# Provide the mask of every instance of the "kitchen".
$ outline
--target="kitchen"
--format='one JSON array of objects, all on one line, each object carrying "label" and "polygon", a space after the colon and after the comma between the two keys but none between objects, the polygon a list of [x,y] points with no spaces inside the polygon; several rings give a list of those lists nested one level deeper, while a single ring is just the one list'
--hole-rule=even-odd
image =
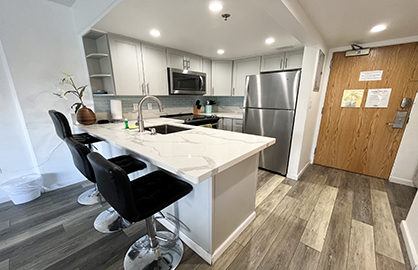
[{"label": "kitchen", "polygon": [[[14,22],[19,20],[25,21],[25,14],[30,17],[28,9],[40,13],[36,17],[37,23],[42,27],[33,30],[33,35],[26,35],[26,28],[34,27],[30,25],[15,24],[16,28],[2,29],[1,35],[3,51],[2,61],[8,64],[2,73],[7,89],[16,89],[11,96],[3,100],[11,100],[10,104],[16,104],[20,109],[12,108],[13,114],[6,124],[10,131],[6,138],[13,134],[13,144],[6,149],[8,156],[18,155],[23,164],[33,164],[23,167],[12,164],[2,168],[2,179],[17,175],[41,171],[46,177],[47,183],[52,189],[80,181],[80,177],[74,169],[64,165],[72,162],[64,145],[57,146],[57,141],[53,133],[50,121],[44,111],[52,107],[62,110],[69,115],[71,111],[62,101],[51,95],[50,84],[56,82],[61,70],[74,72],[75,77],[88,83],[87,72],[80,71],[85,69],[81,53],[82,43],[76,36],[87,28],[93,25],[92,21],[103,12],[117,4],[111,3],[101,9],[101,5],[97,3],[82,5],[78,0],[71,11],[75,14],[79,14],[74,21],[76,25],[75,33],[72,25],[56,18],[60,16],[70,21],[72,20],[69,8],[51,3],[43,3],[39,5],[25,3],[14,6],[1,6],[5,13],[2,17],[6,21]],[[316,113],[304,113],[301,110],[302,126],[296,125],[294,129],[300,140],[295,149],[295,162],[288,168],[296,179],[305,165],[310,160],[313,136],[315,132]],[[303,95],[298,104],[299,108],[311,106],[313,112],[320,107],[319,102],[322,91],[314,96],[311,103],[309,95]],[[308,47],[304,51],[305,58],[314,66],[318,51]],[[240,107],[241,101],[234,102],[235,97],[228,97],[226,102],[231,102],[232,106]],[[37,63],[42,63],[49,58],[50,66],[45,69],[40,67]],[[187,102],[187,106],[191,106],[195,103],[196,99]],[[303,132],[307,128],[311,129],[312,135]],[[311,85],[311,81],[308,77],[304,84]],[[50,15],[49,9],[53,10],[58,15]],[[36,92],[32,82],[38,82]],[[19,153],[15,153],[14,149],[23,149]],[[15,32],[22,34],[18,37]],[[89,105],[93,108],[93,101]],[[59,158],[60,162],[53,162]],[[415,163],[410,166],[415,168]],[[29,53],[33,50],[37,53]],[[90,13],[91,17],[85,15]],[[40,46],[31,47],[36,44]],[[41,139],[45,137],[49,140]]]}]

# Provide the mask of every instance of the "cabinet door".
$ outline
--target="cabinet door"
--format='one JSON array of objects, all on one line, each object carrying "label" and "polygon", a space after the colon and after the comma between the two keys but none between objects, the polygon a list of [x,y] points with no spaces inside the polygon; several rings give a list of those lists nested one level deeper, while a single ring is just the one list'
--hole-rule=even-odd
[{"label": "cabinet door", "polygon": [[294,51],[290,52],[286,52],[285,55],[285,69],[291,69],[302,68],[303,52],[304,51]]},{"label": "cabinet door", "polygon": [[231,96],[232,78],[232,61],[212,61],[212,91],[214,96]]},{"label": "cabinet door", "polygon": [[284,67],[284,53],[280,53],[278,54],[262,56],[262,61],[261,70],[262,72],[267,71],[271,71],[282,70]]},{"label": "cabinet door", "polygon": [[248,75],[252,75],[259,74],[260,70],[260,57],[255,57],[251,58],[234,61],[233,84],[232,95],[235,96],[244,96],[245,90],[245,84],[246,76]]},{"label": "cabinet door", "polygon": [[203,59],[203,65],[202,72],[205,73],[206,73],[206,92],[205,96],[209,96],[213,95],[212,90],[212,75],[211,64],[211,60],[209,59]]},{"label": "cabinet door", "polygon": [[133,42],[117,38],[110,37],[110,47],[111,51],[113,68],[116,94],[119,95],[143,95],[143,73],[141,57],[140,44]]},{"label": "cabinet door", "polygon": [[195,55],[194,55],[189,54],[185,56],[189,61],[189,68],[191,71],[195,71],[202,72],[203,68],[202,68],[203,66],[202,61],[203,63],[203,58],[199,56]]},{"label": "cabinet door", "polygon": [[241,119],[233,119],[233,124],[232,131],[242,133],[242,126],[243,120]]},{"label": "cabinet door", "polygon": [[166,57],[166,53],[164,48],[150,45],[146,44],[142,44],[142,54],[144,67],[145,87],[146,94],[151,95],[168,95],[167,68]]},{"label": "cabinet door", "polygon": [[168,49],[167,52],[167,61],[168,67],[180,69],[183,69],[183,63],[184,55],[182,52]]}]

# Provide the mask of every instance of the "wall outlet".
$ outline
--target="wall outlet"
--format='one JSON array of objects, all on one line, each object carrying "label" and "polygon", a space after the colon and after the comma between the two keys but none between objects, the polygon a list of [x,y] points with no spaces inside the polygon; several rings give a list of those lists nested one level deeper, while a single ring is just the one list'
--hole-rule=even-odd
[{"label": "wall outlet", "polygon": [[152,110],[152,103],[147,103],[148,109],[148,110]]},{"label": "wall outlet", "polygon": [[133,110],[136,111],[138,110],[138,105],[139,104],[135,103],[133,105]]}]

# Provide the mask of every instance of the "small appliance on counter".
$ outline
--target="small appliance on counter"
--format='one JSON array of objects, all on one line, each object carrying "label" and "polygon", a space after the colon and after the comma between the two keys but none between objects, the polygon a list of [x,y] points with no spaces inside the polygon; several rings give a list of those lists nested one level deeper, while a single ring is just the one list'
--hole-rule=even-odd
[{"label": "small appliance on counter", "polygon": [[201,115],[190,113],[186,113],[184,114],[163,115],[159,116],[165,118],[171,118],[175,119],[184,120],[183,124],[187,124],[197,126],[204,126],[213,128],[217,128],[218,124],[218,122],[220,118],[213,114],[211,115]]}]

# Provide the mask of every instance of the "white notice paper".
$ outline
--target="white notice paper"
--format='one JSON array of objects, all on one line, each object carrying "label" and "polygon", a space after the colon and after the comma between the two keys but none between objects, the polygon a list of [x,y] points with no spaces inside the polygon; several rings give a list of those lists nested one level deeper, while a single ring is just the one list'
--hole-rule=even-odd
[{"label": "white notice paper", "polygon": [[387,108],[388,106],[389,101],[392,88],[388,88],[386,89],[369,89],[365,106],[367,108]]},{"label": "white notice paper", "polygon": [[378,70],[374,71],[364,71],[360,73],[359,81],[378,81],[382,80],[382,78],[383,70]]}]

